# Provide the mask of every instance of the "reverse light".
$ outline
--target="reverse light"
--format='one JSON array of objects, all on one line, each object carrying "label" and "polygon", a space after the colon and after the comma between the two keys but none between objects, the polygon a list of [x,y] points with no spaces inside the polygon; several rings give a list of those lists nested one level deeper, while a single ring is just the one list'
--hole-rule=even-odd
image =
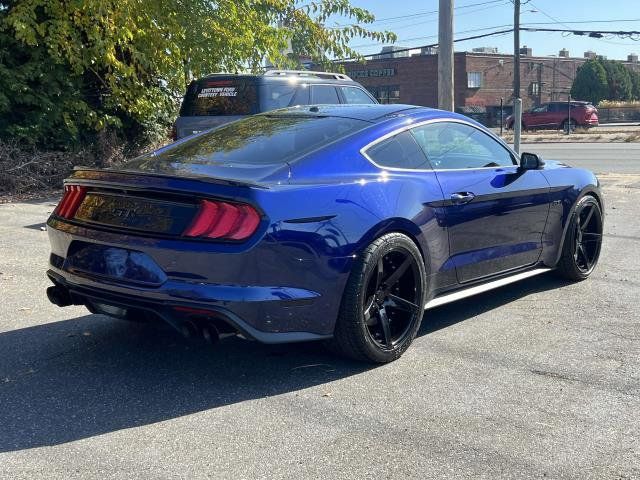
[{"label": "reverse light", "polygon": [[220,201],[202,200],[198,212],[189,226],[183,233],[184,236],[191,237],[231,240],[242,240],[251,236],[256,230],[260,222],[260,216],[254,208],[246,204],[234,204]]},{"label": "reverse light", "polygon": [[68,219],[72,219],[84,199],[87,191],[87,187],[76,185],[66,185],[64,188],[64,194],[60,202],[54,211],[54,214],[60,217]]}]

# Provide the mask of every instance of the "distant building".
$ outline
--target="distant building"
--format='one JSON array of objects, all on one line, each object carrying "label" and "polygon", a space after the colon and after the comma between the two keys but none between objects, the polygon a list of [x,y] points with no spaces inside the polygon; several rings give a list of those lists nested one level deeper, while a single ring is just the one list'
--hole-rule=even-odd
[{"label": "distant building", "polygon": [[522,47],[521,47],[519,51],[521,56],[525,56],[530,57],[532,56],[532,48],[528,47],[525,45]]},{"label": "distant building", "polygon": [[472,53],[481,53],[494,54],[498,54],[498,48],[496,47],[477,47],[472,49]]},{"label": "distant building", "polygon": [[[437,107],[438,62],[436,54],[370,60],[365,63],[348,62],[343,64],[347,74],[366,87],[382,103],[402,103]],[[512,104],[513,84],[513,55],[473,52],[456,52],[454,56],[454,98],[456,109],[460,111],[495,111],[502,97],[505,105]],[[564,57],[562,50],[558,57],[534,57],[531,48],[523,47],[520,70],[521,86],[520,96],[526,109],[544,102],[566,100],[578,68],[587,58]],[[622,62],[627,68],[640,71],[637,61]]]},{"label": "distant building", "polygon": [[[375,60],[394,58],[404,58],[410,56],[409,50],[405,47],[397,46],[386,46],[382,48],[380,53],[371,58]],[[418,49],[414,49],[418,52],[421,51]]]}]

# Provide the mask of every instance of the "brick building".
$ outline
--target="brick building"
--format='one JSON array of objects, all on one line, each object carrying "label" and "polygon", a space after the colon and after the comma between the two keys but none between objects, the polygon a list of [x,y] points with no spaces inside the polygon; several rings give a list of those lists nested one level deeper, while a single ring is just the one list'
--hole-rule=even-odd
[{"label": "brick building", "polygon": [[[420,54],[408,57],[368,60],[366,64],[351,62],[343,63],[347,74],[370,90],[381,103],[406,103],[433,107],[437,106],[438,63],[436,54]],[[456,52],[454,56],[454,99],[456,110],[465,112],[480,111],[495,111],[503,97],[505,105],[512,104],[513,76],[513,56],[505,54],[470,52]],[[524,46],[521,51],[520,82],[524,109],[546,102],[566,99],[578,69],[588,58],[569,57],[569,51],[563,49],[558,57],[532,57],[531,49]],[[630,56],[627,62],[623,62],[628,68],[640,71],[637,57]],[[594,52],[585,52],[586,57]]]}]

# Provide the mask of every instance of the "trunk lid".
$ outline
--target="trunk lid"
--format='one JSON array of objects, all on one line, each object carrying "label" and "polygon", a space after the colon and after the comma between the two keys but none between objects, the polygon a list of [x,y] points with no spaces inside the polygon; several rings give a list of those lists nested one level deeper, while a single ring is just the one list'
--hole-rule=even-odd
[{"label": "trunk lid", "polygon": [[70,186],[81,186],[83,194],[72,214],[65,216],[58,207],[49,220],[48,225],[55,228],[59,221],[92,228],[160,238],[184,238],[184,234],[198,213],[203,200],[223,201],[235,205],[247,204],[255,206],[257,202],[256,192],[266,190],[267,186],[240,180],[236,178],[219,178],[202,175],[185,175],[171,176],[144,172],[86,169],[79,168],[75,170],[70,178],[65,181],[65,189],[76,188]]}]

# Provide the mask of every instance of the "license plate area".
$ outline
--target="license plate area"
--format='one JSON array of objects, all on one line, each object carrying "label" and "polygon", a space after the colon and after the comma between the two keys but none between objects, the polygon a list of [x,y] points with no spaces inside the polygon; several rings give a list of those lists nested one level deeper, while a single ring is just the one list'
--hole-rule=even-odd
[{"label": "license plate area", "polygon": [[129,283],[147,286],[159,286],[167,280],[166,274],[146,253],[125,249],[76,241],[70,245],[67,257],[64,263],[63,269],[72,273],[89,277],[115,281],[121,283]]},{"label": "license plate area", "polygon": [[159,200],[127,195],[122,195],[99,192],[88,192],[74,217],[74,221],[123,229],[127,229],[150,233],[158,233],[172,235],[180,235],[187,227],[197,210],[197,204],[184,203],[168,200]]}]

